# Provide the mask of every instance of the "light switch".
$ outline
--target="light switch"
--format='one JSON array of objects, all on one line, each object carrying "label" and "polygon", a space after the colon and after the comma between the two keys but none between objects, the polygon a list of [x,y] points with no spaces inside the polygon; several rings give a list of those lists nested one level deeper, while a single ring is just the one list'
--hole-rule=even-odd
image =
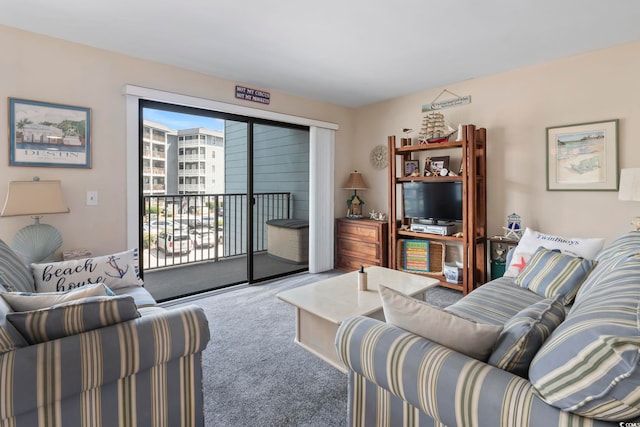
[{"label": "light switch", "polygon": [[98,195],[97,191],[88,191],[87,194],[86,204],[89,206],[97,206],[98,204]]}]

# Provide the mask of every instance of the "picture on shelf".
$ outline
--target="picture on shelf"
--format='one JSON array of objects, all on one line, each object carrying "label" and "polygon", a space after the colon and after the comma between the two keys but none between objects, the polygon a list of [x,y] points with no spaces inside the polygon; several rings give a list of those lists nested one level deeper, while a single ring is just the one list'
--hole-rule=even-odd
[{"label": "picture on shelf", "polygon": [[419,162],[416,160],[407,160],[409,161],[404,161],[404,169],[403,174],[405,177],[412,176],[416,176],[417,173],[418,177],[420,172],[419,166]]},{"label": "picture on shelf", "polygon": [[429,165],[429,170],[435,175],[439,175],[441,170],[449,168],[449,164],[450,156],[439,156],[437,157],[431,157]]},{"label": "picture on shelf", "polygon": [[426,240],[406,240],[404,243],[404,269],[408,271],[425,272],[430,272],[429,251],[429,242]]}]

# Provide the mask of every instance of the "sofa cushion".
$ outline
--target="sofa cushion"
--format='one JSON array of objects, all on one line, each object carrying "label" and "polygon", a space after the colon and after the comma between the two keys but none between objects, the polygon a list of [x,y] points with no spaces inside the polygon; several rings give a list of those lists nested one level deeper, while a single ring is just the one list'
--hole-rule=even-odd
[{"label": "sofa cushion", "polygon": [[628,420],[640,416],[640,331],[638,326],[640,299],[640,256],[630,256],[614,270],[607,272],[590,290],[574,303],[566,319],[552,334],[534,358],[529,371],[530,380],[543,400],[560,409],[588,417],[612,421]]},{"label": "sofa cushion", "polygon": [[30,344],[36,344],[97,329],[140,317],[133,298],[129,296],[97,296],[71,301],[48,308],[33,311],[8,313],[7,318]]},{"label": "sofa cushion", "polygon": [[132,286],[113,289],[112,291],[117,295],[125,295],[132,296],[134,299],[138,308],[145,307],[156,306],[157,304],[155,300],[151,294],[143,287],[135,285],[137,286]]},{"label": "sofa cushion", "polygon": [[553,330],[561,324],[565,317],[565,312],[560,295],[553,298],[544,299],[522,310],[505,323],[503,330],[498,338],[496,346],[489,358],[488,363],[499,368],[513,373],[527,379],[528,370],[532,359]]},{"label": "sofa cushion", "polygon": [[35,292],[34,280],[30,270],[25,266],[17,255],[5,242],[0,239],[0,284],[7,292]]},{"label": "sofa cushion", "polygon": [[567,305],[571,303],[580,286],[593,268],[594,261],[580,257],[576,257],[540,247],[534,253],[529,262],[515,279],[515,283],[532,291],[544,297],[550,298],[561,296],[563,304]]},{"label": "sofa cushion", "polygon": [[127,251],[108,255],[89,258],[51,263],[31,264],[37,292],[57,292],[64,291],[92,283],[105,283],[109,288],[114,289],[136,285],[141,286],[143,283],[140,277],[139,254],[137,249],[132,249]]},{"label": "sofa cushion", "polygon": [[516,277],[529,260],[534,252],[541,246],[549,250],[557,249],[564,253],[577,257],[582,257],[586,259],[594,259],[603,247],[605,239],[599,238],[585,238],[565,237],[546,234],[533,230],[527,227],[513,253],[511,261],[506,270],[504,276],[511,277]]},{"label": "sofa cushion", "polygon": [[461,317],[382,285],[378,285],[381,298],[383,310],[387,323],[396,326],[479,360],[487,360],[499,334],[502,330],[502,326],[483,324]]},{"label": "sofa cushion", "polygon": [[618,238],[610,245],[601,251],[595,259],[596,265],[593,270],[588,276],[578,291],[576,297],[576,301],[580,299],[582,295],[588,292],[594,284],[598,283],[603,275],[616,268],[618,264],[626,262],[628,256],[636,254],[640,254],[640,232],[632,231]]},{"label": "sofa cushion", "polygon": [[11,323],[6,318],[7,314],[12,312],[11,307],[6,303],[4,299],[0,298],[0,354],[17,349],[17,348],[29,346],[27,342]]},{"label": "sofa cushion", "polygon": [[102,283],[81,286],[82,287],[63,292],[38,293],[28,292],[9,292],[0,294],[0,295],[11,307],[15,311],[28,311],[51,307],[52,306],[70,301],[93,296],[99,296],[116,295],[111,291]]},{"label": "sofa cushion", "polygon": [[483,285],[476,289],[454,304],[445,308],[445,310],[456,314],[460,316],[480,322],[502,326],[517,313],[544,298],[537,294],[515,284],[513,278],[505,277],[500,277]]}]

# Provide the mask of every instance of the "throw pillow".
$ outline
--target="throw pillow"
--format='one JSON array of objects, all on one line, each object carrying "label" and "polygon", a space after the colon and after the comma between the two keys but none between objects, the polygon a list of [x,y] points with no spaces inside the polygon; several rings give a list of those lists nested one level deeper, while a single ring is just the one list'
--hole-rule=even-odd
[{"label": "throw pillow", "polygon": [[34,280],[30,270],[25,266],[17,255],[5,242],[0,239],[0,286],[8,292],[35,292]]},{"label": "throw pillow", "polygon": [[534,254],[528,264],[515,279],[515,283],[532,291],[543,297],[550,298],[561,295],[563,304],[567,305],[573,300],[580,286],[593,268],[594,261],[575,257],[540,247]]},{"label": "throw pillow", "polygon": [[519,273],[526,265],[532,255],[538,247],[543,247],[550,250],[557,249],[564,253],[577,257],[582,257],[588,259],[594,259],[603,247],[605,239],[599,238],[583,238],[565,237],[546,234],[527,228],[515,249],[511,260],[505,272],[504,276],[511,277],[516,277]]},{"label": "throw pillow", "polygon": [[88,284],[103,283],[112,289],[136,285],[141,286],[143,282],[139,275],[139,254],[137,248],[127,251],[103,256],[44,264],[31,264],[37,292],[60,292],[76,288]]},{"label": "throw pillow", "polygon": [[11,307],[15,311],[28,311],[46,308],[70,301],[93,296],[101,296],[116,295],[101,283],[82,286],[82,287],[63,292],[34,293],[18,292],[2,293],[0,295]]},{"label": "throw pillow", "polygon": [[527,379],[529,366],[536,353],[554,329],[560,325],[565,317],[565,311],[559,295],[555,298],[542,300],[522,310],[505,323],[503,330],[498,338],[496,346],[489,358],[488,363],[499,368],[513,373]]},{"label": "throw pillow", "polygon": [[387,323],[394,325],[476,359],[486,361],[502,329],[502,326],[483,324],[461,317],[382,285],[378,286],[382,302],[383,310]]},{"label": "throw pillow", "polygon": [[7,318],[11,323],[31,345],[49,341],[101,328],[140,317],[133,298],[129,296],[102,296],[74,300],[45,309],[22,312],[7,313]]}]

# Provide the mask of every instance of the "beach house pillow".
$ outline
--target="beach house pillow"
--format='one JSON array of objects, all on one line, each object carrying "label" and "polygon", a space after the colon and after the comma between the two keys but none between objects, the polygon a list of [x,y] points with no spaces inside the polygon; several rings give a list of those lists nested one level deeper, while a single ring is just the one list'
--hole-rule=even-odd
[{"label": "beach house pillow", "polygon": [[567,305],[571,303],[579,288],[594,266],[594,261],[561,253],[561,252],[540,247],[535,252],[528,263],[515,279],[515,283],[536,293],[541,296],[549,298],[561,296],[563,304]]},{"label": "beach house pillow", "polygon": [[527,263],[537,248],[542,247],[552,250],[557,249],[566,254],[587,259],[594,259],[601,250],[606,239],[600,238],[585,238],[565,237],[554,235],[545,234],[531,229],[527,227],[514,251],[510,262],[504,274],[507,277],[516,277]]},{"label": "beach house pillow", "polygon": [[5,242],[0,239],[0,286],[5,290],[9,292],[35,292],[34,280],[30,270],[23,264],[21,259],[16,254]]},{"label": "beach house pillow", "polygon": [[539,349],[552,332],[561,324],[565,317],[565,313],[561,297],[557,297],[545,299],[535,303],[519,312],[506,322],[503,329],[498,338],[496,346],[488,359],[488,363],[499,368],[513,373],[527,379],[529,365]]},{"label": "beach house pillow", "polygon": [[478,323],[446,311],[382,285],[378,285],[386,322],[396,326],[479,360],[486,361],[503,327]]},{"label": "beach house pillow", "polygon": [[140,277],[139,254],[137,249],[132,249],[127,251],[103,256],[51,263],[37,264],[31,264],[37,292],[62,292],[88,284],[103,283],[112,289],[138,285],[142,286],[143,282]]},{"label": "beach house pillow", "polygon": [[22,335],[31,345],[49,341],[97,329],[140,317],[133,298],[129,296],[99,296],[75,300],[43,309],[23,312],[7,313],[7,319]]},{"label": "beach house pillow", "polygon": [[9,292],[0,294],[0,297],[9,304],[14,311],[28,311],[51,307],[52,306],[70,301],[93,296],[101,296],[116,295],[102,283],[90,284],[63,292],[48,292],[40,293],[18,292]]}]

